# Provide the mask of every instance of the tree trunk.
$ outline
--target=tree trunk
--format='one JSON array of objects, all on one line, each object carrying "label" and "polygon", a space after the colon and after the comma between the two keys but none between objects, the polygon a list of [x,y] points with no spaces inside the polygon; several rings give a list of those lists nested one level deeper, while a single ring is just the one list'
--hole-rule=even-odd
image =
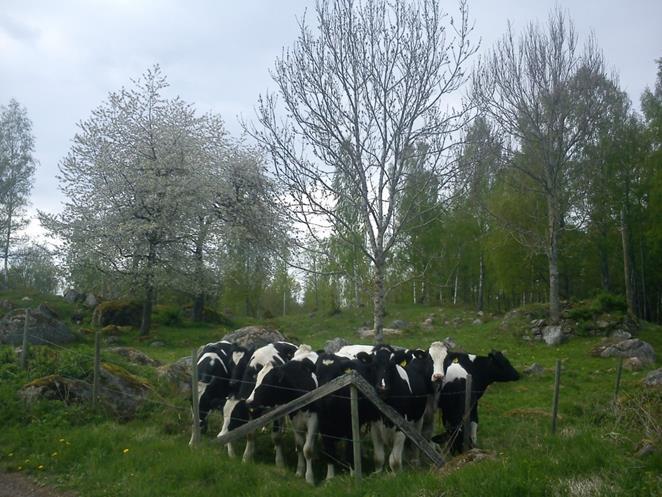
[{"label": "tree trunk", "polygon": [[456,305],[457,303],[458,287],[459,283],[458,278],[459,280],[459,268],[457,268],[455,274],[454,284],[453,301],[453,305]]},{"label": "tree trunk", "polygon": [[482,250],[480,254],[479,267],[479,278],[478,289],[477,308],[478,312],[483,311],[484,303],[484,281],[485,277],[484,258]]},{"label": "tree trunk", "polygon": [[153,271],[156,258],[156,254],[154,245],[150,244],[149,253],[147,260],[147,265],[144,286],[144,298],[142,310],[141,324],[139,332],[140,336],[146,336],[149,334],[151,327],[151,316],[155,291],[153,281]]},{"label": "tree trunk", "polygon": [[385,311],[385,284],[384,279],[385,263],[382,257],[377,257],[374,268],[375,272],[374,278],[373,301],[373,321],[375,336],[375,344],[382,344],[384,340],[383,333],[383,326]]},{"label": "tree trunk", "polygon": [[554,195],[548,195],[548,251],[549,273],[549,316],[551,324],[558,324],[560,320],[560,298],[558,260],[558,240],[560,228],[560,215],[558,202]]},{"label": "tree trunk", "polygon": [[9,248],[11,239],[12,223],[12,217],[10,213],[7,222],[7,229],[6,233],[5,244],[3,254],[4,265],[3,274],[3,289],[9,289],[8,280],[8,260]]},{"label": "tree trunk", "polygon": [[635,282],[632,260],[629,227],[625,206],[623,207],[620,214],[623,252],[624,274],[626,298],[628,310],[632,315],[636,315],[635,297],[634,293],[635,289],[634,281]]},{"label": "tree trunk", "polygon": [[192,320],[197,323],[204,321],[204,316],[205,296],[204,292],[198,292],[195,297],[193,307],[192,316]]}]

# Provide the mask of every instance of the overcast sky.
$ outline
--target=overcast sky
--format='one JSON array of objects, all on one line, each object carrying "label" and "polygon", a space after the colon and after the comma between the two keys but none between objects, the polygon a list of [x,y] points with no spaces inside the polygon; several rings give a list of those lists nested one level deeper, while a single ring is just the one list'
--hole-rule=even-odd
[{"label": "overcast sky", "polygon": [[[6,105],[12,97],[26,107],[33,124],[38,164],[30,214],[38,209],[54,212],[60,211],[62,198],[57,187],[58,162],[67,154],[78,122],[89,117],[91,110],[105,100],[109,91],[118,89],[156,63],[160,64],[174,92],[203,112],[212,111],[222,115],[230,132],[238,136],[241,130],[236,117],[251,118],[258,95],[273,87],[268,71],[284,46],[290,46],[297,36],[297,23],[306,9],[313,10],[314,0],[0,0],[0,104]],[[475,22],[474,41],[481,40],[481,51],[490,47],[505,31],[509,19],[516,33],[531,21],[544,21],[556,3],[569,13],[581,38],[593,32],[610,69],[615,72],[637,108],[642,90],[653,86],[656,73],[655,59],[662,57],[662,0],[468,0],[470,16]],[[457,2],[441,0],[449,14],[457,14]]]}]

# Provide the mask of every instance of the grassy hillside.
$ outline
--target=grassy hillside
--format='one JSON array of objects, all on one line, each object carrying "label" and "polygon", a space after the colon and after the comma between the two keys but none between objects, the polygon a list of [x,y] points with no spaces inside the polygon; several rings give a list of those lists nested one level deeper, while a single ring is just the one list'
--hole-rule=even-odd
[{"label": "grassy hillside", "polygon": [[[89,407],[46,400],[28,408],[15,394],[20,387],[35,378],[53,373],[87,380],[91,379],[93,337],[65,349],[33,348],[29,371],[19,370],[14,351],[0,346],[0,468],[6,471],[20,471],[42,481],[77,491],[83,496],[181,496],[238,495],[421,496],[633,496],[657,495],[662,486],[659,424],[662,417],[662,392],[644,389],[640,384],[646,372],[624,372],[619,403],[611,404],[618,360],[591,357],[590,352],[600,339],[580,336],[557,348],[522,340],[513,329],[500,329],[500,317],[483,317],[479,325],[475,313],[460,309],[408,306],[389,308],[386,325],[397,319],[410,323],[405,332],[388,340],[396,345],[426,347],[432,341],[451,336],[462,349],[481,354],[493,349],[502,349],[520,371],[536,361],[546,369],[542,375],[524,377],[520,382],[492,385],[480,403],[479,445],[489,457],[466,465],[458,457],[441,470],[409,468],[399,475],[369,476],[358,486],[346,472],[333,481],[312,488],[294,476],[294,455],[290,451],[287,471],[275,469],[269,435],[259,434],[256,462],[248,465],[228,458],[212,440],[220,426],[220,416],[211,416],[210,430],[197,450],[187,448],[190,426],[189,404],[184,395],[158,381],[152,367],[131,365],[119,356],[104,350],[103,358],[145,378],[155,386],[151,398],[132,421],[119,422],[105,412],[94,412]],[[190,354],[192,348],[223,336],[229,330],[220,326],[195,326],[186,322],[173,328],[158,321],[149,339],[139,339],[135,330],[120,334],[117,344],[135,347],[161,361],[170,362]],[[287,316],[270,322],[292,340],[318,347],[338,335],[359,344],[355,330],[370,321],[369,310],[343,313],[332,316],[316,315]],[[559,429],[555,436],[549,432],[555,360],[563,360]],[[662,352],[662,329],[646,324],[638,335]],[[60,301],[52,303],[66,320],[77,310]],[[639,458],[635,452],[647,440],[657,448],[654,453]],[[365,466],[370,467],[370,445],[366,436],[364,448]],[[434,313],[434,325],[428,330],[420,324]],[[316,461],[316,479],[324,477],[323,463]],[[40,297],[32,296],[34,306]]]}]

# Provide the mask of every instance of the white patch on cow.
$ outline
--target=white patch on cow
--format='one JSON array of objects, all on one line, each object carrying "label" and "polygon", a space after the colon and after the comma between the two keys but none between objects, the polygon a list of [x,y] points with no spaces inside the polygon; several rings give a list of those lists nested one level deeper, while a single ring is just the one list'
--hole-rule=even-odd
[{"label": "white patch on cow", "polygon": [[227,399],[223,409],[223,423],[221,431],[217,436],[217,438],[222,436],[228,433],[232,413],[240,400],[233,397]]},{"label": "white patch on cow", "polygon": [[318,380],[316,375],[315,373],[311,373],[311,376],[315,384],[315,388],[318,388],[319,386]]},{"label": "white patch on cow", "polygon": [[279,355],[277,350],[273,344],[269,344],[256,350],[253,354],[251,358],[249,363],[249,367],[263,366],[272,361],[275,357]]},{"label": "white patch on cow", "polygon": [[396,365],[396,370],[401,379],[406,382],[409,389],[410,393],[414,394],[413,393],[408,375],[404,368],[403,369],[400,365]]},{"label": "white patch on cow", "polygon": [[224,362],[217,353],[213,352],[208,352],[204,354],[203,354],[198,361],[198,365],[199,364],[204,360],[208,358],[210,358],[210,365],[213,367],[217,359],[221,364],[227,375],[228,373],[229,375],[228,369]]},{"label": "white patch on cow", "polygon": [[448,354],[448,348],[441,342],[437,341],[432,343],[429,348],[429,353],[432,359],[433,363],[433,371],[431,379],[433,382],[442,380],[444,376],[443,364],[445,359]]},{"label": "white patch on cow", "polygon": [[471,440],[474,447],[477,445],[477,433],[478,425],[475,421],[471,421]]},{"label": "white patch on cow", "polygon": [[256,390],[260,387],[263,381],[265,376],[273,369],[273,365],[270,361],[261,369],[257,376],[256,384],[250,395],[247,400],[247,403],[253,402]]},{"label": "white patch on cow", "polygon": [[245,355],[245,351],[234,351],[232,355],[232,360],[235,365],[238,365],[241,360],[244,356]]},{"label": "white patch on cow", "polygon": [[302,361],[308,359],[315,364],[318,358],[318,354],[312,350],[311,346],[305,344],[301,344],[295,352],[292,361]]},{"label": "white patch on cow", "polygon": [[386,379],[382,378],[380,383],[380,387],[381,389],[385,389],[386,387],[385,380]]},{"label": "white patch on cow", "polygon": [[199,381],[198,384],[198,399],[200,399],[203,395],[206,389],[209,384]]},{"label": "white patch on cow", "polygon": [[328,366],[333,365],[336,361],[333,359],[324,359],[322,362],[323,365]]},{"label": "white patch on cow", "polygon": [[458,363],[452,363],[448,368],[444,377],[442,385],[449,383],[458,379],[466,379],[468,372]]},{"label": "white patch on cow", "polygon": [[368,354],[372,354],[374,350],[374,346],[370,345],[346,345],[348,346],[343,346],[338,352],[334,353],[339,356],[344,357],[351,359],[355,359],[360,352],[364,352]]},{"label": "white patch on cow", "polygon": [[473,354],[468,354],[468,357],[471,362],[473,362],[476,358],[477,356]]}]

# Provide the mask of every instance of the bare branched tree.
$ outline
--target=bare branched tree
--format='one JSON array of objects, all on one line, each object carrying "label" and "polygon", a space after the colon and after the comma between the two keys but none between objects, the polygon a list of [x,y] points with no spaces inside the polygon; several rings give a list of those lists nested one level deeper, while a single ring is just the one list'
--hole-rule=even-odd
[{"label": "bare branched tree", "polygon": [[[464,64],[475,51],[468,38],[471,31],[465,2],[460,0],[458,18],[449,18],[434,0],[318,0],[315,10],[317,31],[313,33],[305,19],[301,22],[298,40],[277,59],[272,76],[277,86],[278,97],[272,94],[259,98],[258,125],[247,129],[273,157],[277,180],[284,188],[292,219],[308,235],[316,239],[333,233],[349,246],[358,248],[371,263],[374,280],[373,298],[376,341],[382,342],[387,259],[412,214],[403,210],[401,200],[407,174],[407,165],[424,143],[426,166],[439,189],[443,189],[452,173],[448,160],[452,134],[463,126],[468,116],[466,109],[456,110],[450,107],[449,98],[465,81]],[[357,235],[355,227],[347,225],[349,205],[358,213],[364,232]],[[353,187],[341,187],[349,181]]]},{"label": "bare branched tree", "polygon": [[480,108],[496,123],[500,136],[507,138],[506,163],[524,177],[547,200],[546,239],[542,245],[549,263],[550,320],[557,323],[560,318],[559,276],[558,264],[559,240],[563,216],[567,209],[569,169],[576,164],[575,159],[584,141],[589,137],[605,103],[598,89],[605,75],[602,54],[591,40],[580,50],[572,23],[560,9],[556,9],[549,16],[546,29],[536,24],[530,24],[521,37],[515,39],[511,28],[474,73],[473,78],[474,95]]}]

